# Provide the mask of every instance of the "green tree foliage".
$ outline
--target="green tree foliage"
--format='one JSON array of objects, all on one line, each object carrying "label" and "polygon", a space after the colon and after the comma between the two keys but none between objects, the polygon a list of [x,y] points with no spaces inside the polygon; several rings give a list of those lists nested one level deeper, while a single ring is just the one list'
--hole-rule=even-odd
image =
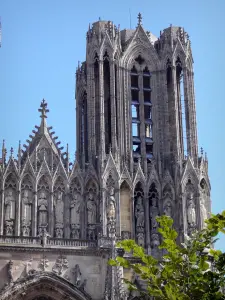
[{"label": "green tree foliage", "polygon": [[[110,259],[109,264],[112,266],[122,266],[125,268],[132,269],[141,279],[145,280],[147,287],[146,291],[139,291],[141,295],[155,296],[154,299],[173,300],[208,300],[225,299],[223,292],[225,285],[225,254],[218,250],[213,249],[213,245],[219,232],[225,233],[225,211],[220,214],[214,215],[206,221],[207,225],[205,229],[193,233],[190,237],[186,236],[184,241],[181,245],[177,243],[177,233],[173,226],[173,220],[165,215],[157,218],[159,225],[158,231],[161,236],[161,244],[159,247],[164,254],[159,260],[150,255],[146,254],[144,249],[138,245],[132,240],[125,240],[117,244],[117,248],[121,248],[128,253],[132,253],[133,259],[118,256],[115,260]],[[130,290],[138,290],[137,285],[129,281],[124,279]]]}]

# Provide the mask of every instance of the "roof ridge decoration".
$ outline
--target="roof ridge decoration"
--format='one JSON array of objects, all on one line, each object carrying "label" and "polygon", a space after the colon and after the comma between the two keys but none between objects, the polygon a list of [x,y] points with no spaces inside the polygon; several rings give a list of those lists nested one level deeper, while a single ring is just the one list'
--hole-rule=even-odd
[{"label": "roof ridge decoration", "polygon": [[[55,155],[57,155],[60,160],[61,157],[63,164],[68,165],[66,164],[68,157],[67,157],[68,152],[67,150],[64,154],[62,151],[64,147],[60,147],[61,142],[60,141],[56,142],[58,138],[57,136],[52,136],[56,133],[54,131],[50,131],[54,128],[52,126],[48,127],[46,119],[47,119],[47,114],[49,111],[47,102],[46,102],[44,98],[41,102],[40,107],[38,110],[41,114],[40,113],[41,122],[40,126],[35,126],[36,130],[31,131],[35,134],[29,136],[31,140],[27,140],[28,145],[22,145],[26,148],[23,151],[22,158],[23,164],[25,161],[27,156],[32,154],[40,143],[43,143],[43,137],[45,137],[48,143],[47,147],[51,149]],[[66,157],[63,156],[66,155]]]},{"label": "roof ridge decoration", "polygon": [[138,15],[137,20],[138,18],[138,26],[142,25],[142,19],[143,19],[141,14],[139,11]]}]

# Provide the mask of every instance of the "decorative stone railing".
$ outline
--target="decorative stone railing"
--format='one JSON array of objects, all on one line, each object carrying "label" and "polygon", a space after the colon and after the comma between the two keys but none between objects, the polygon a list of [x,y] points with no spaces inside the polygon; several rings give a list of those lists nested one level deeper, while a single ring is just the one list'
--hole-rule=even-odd
[{"label": "decorative stone railing", "polygon": [[72,247],[85,247],[96,248],[97,246],[97,241],[91,240],[82,240],[68,239],[64,239],[51,238],[47,239],[47,247],[48,245],[53,246]]},{"label": "decorative stone railing", "polygon": [[33,245],[38,246],[36,245],[41,245],[41,239],[38,237],[29,237],[11,236],[0,236],[0,245],[3,244],[14,244],[29,245]]},{"label": "decorative stone railing", "polygon": [[89,240],[83,240],[65,239],[51,238],[47,238],[44,246],[42,238],[38,237],[29,237],[9,236],[0,236],[0,246],[19,246],[39,247],[43,247],[48,248],[48,247],[53,248],[57,247],[68,248],[97,248],[97,241]]}]

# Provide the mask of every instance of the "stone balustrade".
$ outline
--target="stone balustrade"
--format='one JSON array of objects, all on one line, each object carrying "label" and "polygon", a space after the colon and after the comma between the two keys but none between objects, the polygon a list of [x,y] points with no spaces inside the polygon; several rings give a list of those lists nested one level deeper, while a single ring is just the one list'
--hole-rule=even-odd
[{"label": "stone balustrade", "polygon": [[[44,247],[48,247],[53,248],[55,247],[60,248],[58,247],[67,248],[97,248],[97,241],[91,240],[82,240],[68,239],[50,238],[46,238],[46,243]],[[30,237],[10,236],[4,236],[0,235],[0,247],[3,246],[21,246],[21,247],[25,245],[29,247],[43,247],[42,240],[40,237]]]}]

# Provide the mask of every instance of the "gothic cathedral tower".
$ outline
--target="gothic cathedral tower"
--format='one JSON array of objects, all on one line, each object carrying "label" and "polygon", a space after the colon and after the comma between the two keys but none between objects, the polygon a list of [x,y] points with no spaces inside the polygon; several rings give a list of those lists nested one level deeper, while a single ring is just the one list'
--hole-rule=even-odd
[{"label": "gothic cathedral tower", "polygon": [[98,177],[100,194],[99,211],[99,222],[103,234],[107,236],[108,210],[110,199],[115,199],[116,233],[123,238],[135,238],[138,243],[146,247],[150,253],[157,252],[157,247],[160,243],[155,216],[165,214],[172,217],[182,240],[184,233],[188,233],[195,228],[202,228],[207,217],[211,211],[210,202],[210,185],[208,175],[208,162],[202,151],[198,156],[198,150],[193,71],[193,60],[189,36],[182,28],[171,26],[162,31],[159,38],[143,28],[141,15],[139,13],[137,29],[121,29],[109,21],[99,21],[94,23],[87,33],[86,60],[77,70],[76,77],[76,111],[77,149],[79,165],[83,170],[94,169]]}]

